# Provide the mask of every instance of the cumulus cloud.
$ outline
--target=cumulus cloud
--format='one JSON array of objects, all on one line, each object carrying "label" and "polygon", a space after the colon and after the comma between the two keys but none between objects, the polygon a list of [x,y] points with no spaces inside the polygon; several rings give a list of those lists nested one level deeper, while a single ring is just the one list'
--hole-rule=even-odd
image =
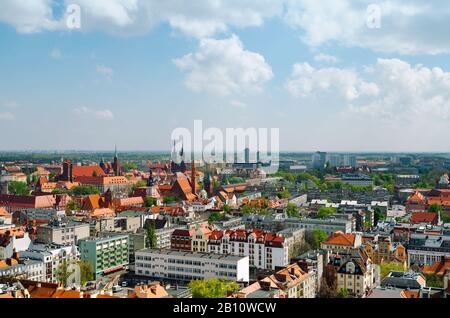
[{"label": "cumulus cloud", "polygon": [[273,77],[272,69],[266,62],[263,56],[257,53],[245,50],[242,43],[237,36],[233,35],[230,38],[221,40],[209,39],[205,39],[201,40],[197,51],[186,55],[173,61],[181,71],[186,72],[185,85],[194,92],[207,92],[218,95],[224,96],[236,93],[240,94],[253,93],[261,91],[263,84],[268,81]]},{"label": "cumulus cloud", "polygon": [[[380,28],[371,28],[366,24],[372,17],[373,12],[368,11],[369,6],[374,4],[373,0],[323,0],[319,1],[313,0],[199,0],[195,1],[175,0],[78,0],[81,10],[82,25],[80,31],[85,32],[94,31],[130,35],[147,33],[159,24],[168,24],[174,30],[183,34],[199,38],[211,37],[234,28],[257,27],[263,25],[266,20],[278,18],[299,31],[304,42],[313,47],[335,42],[352,47],[356,46],[383,52],[409,54],[427,54],[450,53],[450,48],[450,6],[447,1],[435,0],[426,1],[418,0],[403,1],[399,0],[386,0],[374,3],[380,7]],[[58,30],[66,28],[65,14],[60,18],[55,18],[53,0],[18,1],[14,0],[3,0],[0,21],[13,26],[20,32],[29,33],[45,30]],[[65,5],[73,4],[73,0],[64,0]]]},{"label": "cumulus cloud", "polygon": [[97,65],[96,67],[96,71],[97,73],[102,75],[103,76],[108,80],[112,80],[112,79],[114,75],[114,70],[110,67],[103,65]]},{"label": "cumulus cloud", "polygon": [[114,119],[114,115],[113,114],[110,110],[106,109],[101,110],[97,110],[86,107],[82,107],[74,109],[74,113],[79,116],[92,116],[96,119],[101,120],[110,120]]},{"label": "cumulus cloud", "polygon": [[336,94],[348,101],[356,100],[361,95],[376,95],[378,92],[376,84],[363,81],[353,69],[342,69],[333,67],[317,69],[306,63],[298,63],[293,66],[293,70],[291,76],[286,82],[285,87],[292,96],[297,97],[308,97],[314,95],[320,95],[325,93]]},{"label": "cumulus cloud", "polygon": [[54,30],[59,28],[61,24],[59,21],[56,21],[53,15],[52,0],[31,0],[26,1],[8,0],[2,0],[0,14],[0,21],[8,24],[16,28],[18,32],[25,33],[33,33],[45,30]]},{"label": "cumulus cloud", "polygon": [[448,120],[450,116],[450,73],[438,67],[429,68],[419,64],[413,65],[399,59],[378,59],[376,64],[359,70],[343,68],[315,68],[306,63],[294,65],[292,74],[286,83],[286,90],[295,98],[307,99],[312,98],[329,98],[333,103],[343,105],[347,115],[353,115],[359,118],[371,118],[395,124],[402,123],[414,123],[425,118],[429,124],[436,121]]},{"label": "cumulus cloud", "polygon": [[[358,1],[348,0],[324,0],[320,1],[310,0],[299,1],[295,0],[286,0],[286,10],[284,14],[285,21],[291,26],[301,31],[303,41],[311,46],[317,47],[330,42],[335,42],[354,47],[362,47],[381,52],[409,54],[434,54],[450,52],[450,35],[447,31],[450,27],[450,7],[448,2],[435,0],[425,2],[417,0],[408,1],[392,0],[377,3],[380,14],[380,20],[375,12],[367,9],[375,3],[371,0],[362,0]],[[380,21],[379,28],[368,26],[367,21]]]}]

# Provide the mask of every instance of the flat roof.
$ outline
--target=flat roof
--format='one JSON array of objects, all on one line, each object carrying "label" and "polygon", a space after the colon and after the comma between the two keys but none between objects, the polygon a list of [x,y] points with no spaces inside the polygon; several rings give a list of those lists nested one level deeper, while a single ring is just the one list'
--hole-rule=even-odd
[{"label": "flat roof", "polygon": [[168,249],[144,249],[136,252],[140,253],[153,253],[163,255],[168,255],[184,257],[191,257],[208,259],[221,260],[231,260],[238,261],[249,256],[244,256],[226,255],[210,253],[200,252],[195,252],[178,250]]}]

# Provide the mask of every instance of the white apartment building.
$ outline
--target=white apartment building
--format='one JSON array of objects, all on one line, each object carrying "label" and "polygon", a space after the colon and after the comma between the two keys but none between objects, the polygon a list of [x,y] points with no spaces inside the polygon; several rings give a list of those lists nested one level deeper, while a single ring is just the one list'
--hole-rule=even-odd
[{"label": "white apartment building", "polygon": [[56,274],[59,266],[65,261],[69,262],[78,261],[80,256],[79,250],[75,245],[71,246],[48,245],[34,244],[26,251],[20,253],[21,257],[33,260],[42,261],[45,268],[44,281],[53,283],[57,282],[57,276]]},{"label": "white apartment building", "polygon": [[436,262],[442,259],[442,257],[446,257],[450,256],[450,236],[444,235],[437,235],[417,233],[412,233],[408,244],[407,245],[408,253],[407,251],[408,259],[408,263],[410,267],[412,264],[421,265],[431,265]]},{"label": "white apartment building", "polygon": [[21,262],[17,264],[13,264],[4,267],[0,267],[0,277],[12,277],[20,279],[25,279],[35,281],[45,281],[45,267],[43,261],[29,260],[21,260]]},{"label": "white apartment building", "polygon": [[230,230],[224,231],[213,231],[209,237],[208,246],[208,252],[219,254],[232,255],[241,257],[248,256],[250,266],[262,269],[269,269],[273,270],[277,267],[284,267],[288,265],[289,261],[289,249],[287,239],[283,236],[261,230],[245,230],[239,229],[234,231]]},{"label": "white apartment building", "polygon": [[202,280],[212,278],[220,278],[232,280],[238,282],[249,282],[249,256],[241,257],[230,255],[220,255],[207,253],[173,250],[144,249],[136,252],[135,257],[135,272],[137,275],[150,277],[154,279],[183,281]]},{"label": "white apartment building", "polygon": [[312,231],[317,228],[321,229],[329,235],[338,231],[345,233],[352,233],[352,221],[350,220],[334,218],[320,219],[312,219],[306,218],[302,219],[294,218],[289,218],[291,219],[286,219],[284,223],[287,228],[299,228],[304,229],[307,231]]}]

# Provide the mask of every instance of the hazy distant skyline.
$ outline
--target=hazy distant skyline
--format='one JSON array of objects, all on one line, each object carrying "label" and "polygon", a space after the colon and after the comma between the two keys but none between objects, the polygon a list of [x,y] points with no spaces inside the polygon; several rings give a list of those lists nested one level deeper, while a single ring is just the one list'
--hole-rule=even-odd
[{"label": "hazy distant skyline", "polygon": [[[31,5],[11,0],[3,0],[0,9],[0,126],[2,130],[0,150],[113,150],[116,143],[120,150],[169,151],[171,131],[178,127],[192,128],[195,119],[203,120],[205,127],[232,128],[280,128],[280,151],[314,152],[318,150],[332,152],[450,152],[450,139],[446,138],[450,123],[450,4],[439,1],[380,1],[381,28],[370,28],[366,23],[368,18],[367,7],[374,1],[250,0],[195,1],[165,0],[64,1],[36,0]],[[81,30],[68,30],[65,26],[64,8],[73,2],[81,6]]]}]

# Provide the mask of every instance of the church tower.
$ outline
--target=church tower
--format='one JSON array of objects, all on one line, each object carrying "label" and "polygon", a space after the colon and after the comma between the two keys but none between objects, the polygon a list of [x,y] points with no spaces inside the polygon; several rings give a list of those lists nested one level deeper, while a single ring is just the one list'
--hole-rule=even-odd
[{"label": "church tower", "polygon": [[116,176],[120,176],[121,174],[121,166],[118,157],[117,151],[117,147],[115,144],[115,152],[113,164],[114,175]]}]

